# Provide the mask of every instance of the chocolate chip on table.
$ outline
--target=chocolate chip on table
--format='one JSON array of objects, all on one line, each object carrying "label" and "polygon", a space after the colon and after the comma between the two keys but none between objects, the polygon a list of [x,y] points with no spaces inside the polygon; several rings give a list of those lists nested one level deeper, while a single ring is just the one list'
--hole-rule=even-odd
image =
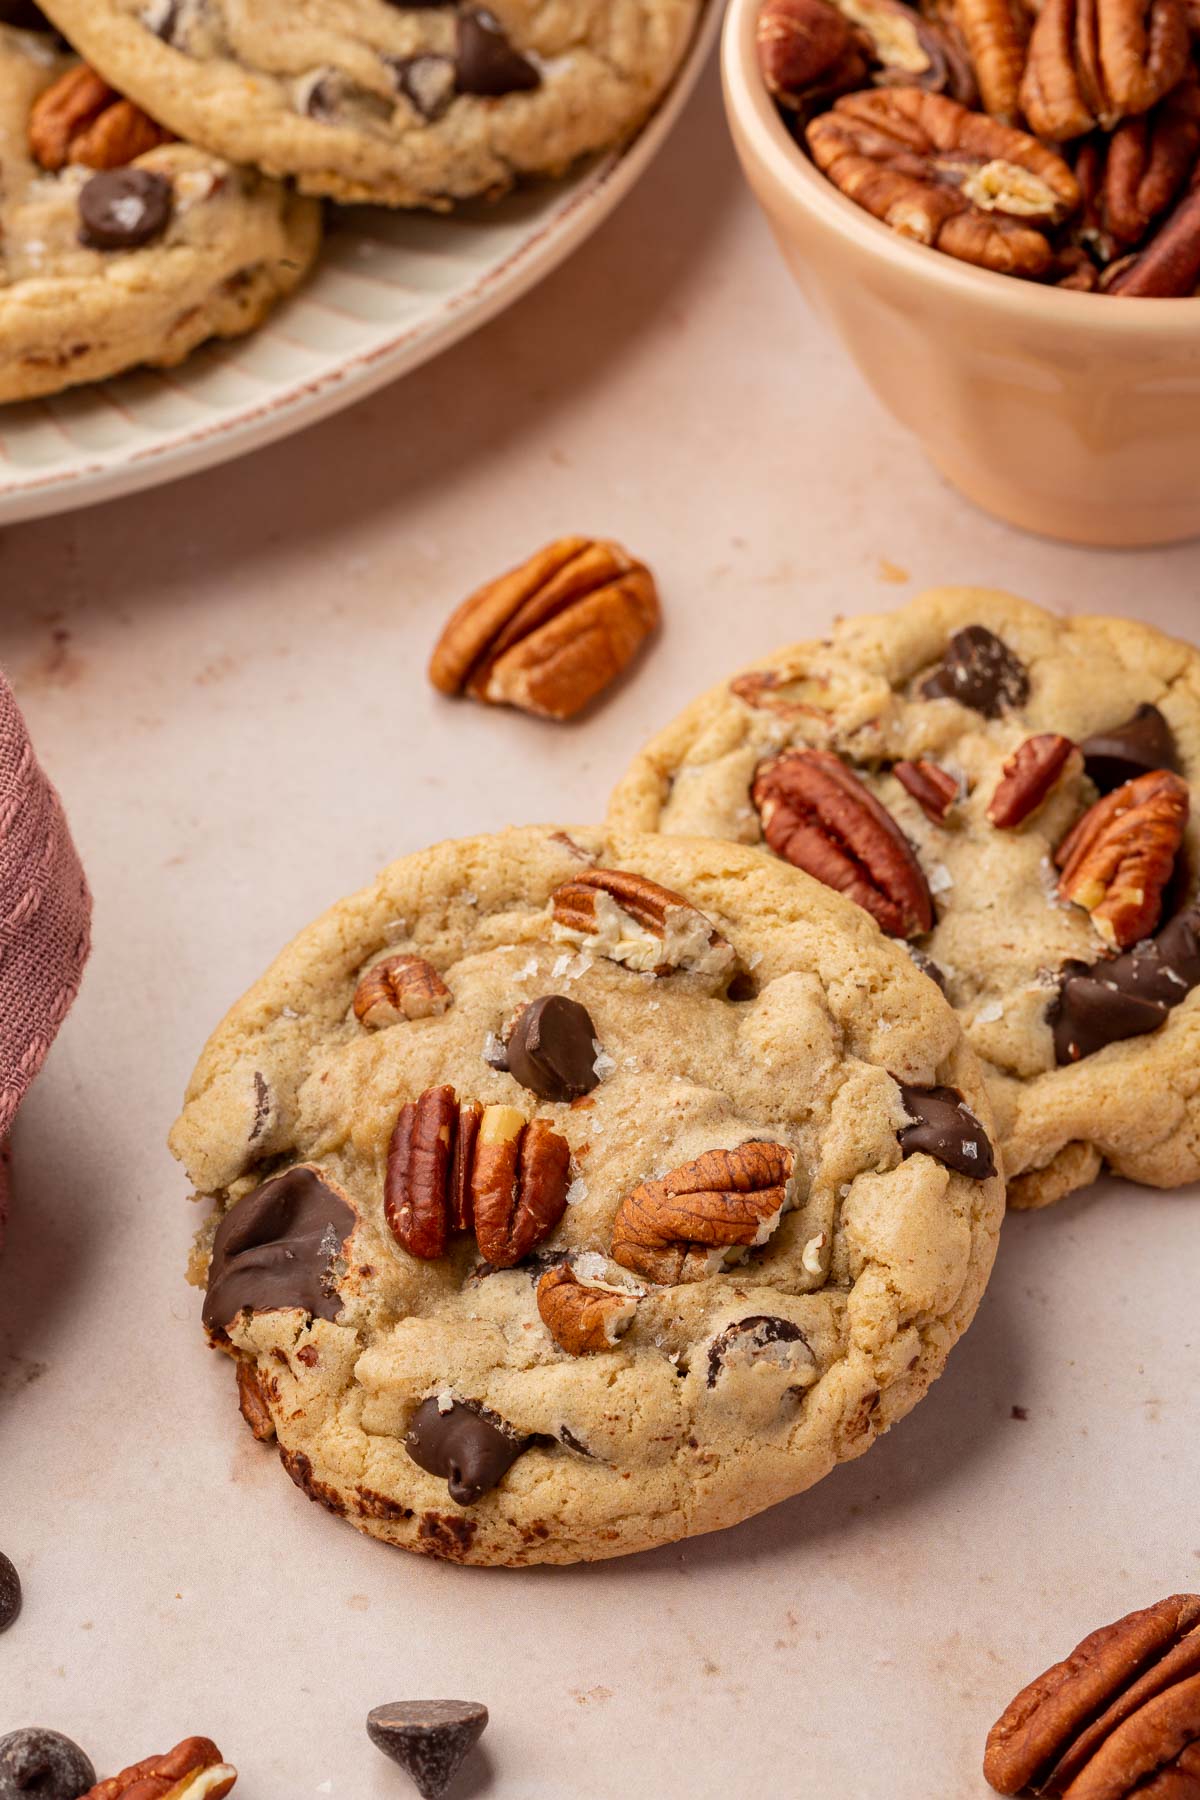
[{"label": "chocolate chip on table", "polygon": [[0,1738],[0,1800],[77,1800],[96,1784],[97,1777],[91,1761],[75,1743],[58,1732],[39,1727],[17,1729]]},{"label": "chocolate chip on table", "polygon": [[415,1701],[394,1703],[374,1708],[367,1718],[367,1734],[376,1747],[403,1768],[425,1800],[438,1800],[446,1793],[466,1756],[478,1741],[489,1721],[488,1709],[480,1703],[452,1701]]},{"label": "chocolate chip on table", "polygon": [[20,1578],[16,1567],[5,1554],[0,1553],[0,1634],[8,1630],[15,1622],[21,1610],[22,1594]]},{"label": "chocolate chip on table", "polygon": [[996,1171],[994,1152],[983,1127],[970,1111],[957,1090],[944,1086],[922,1087],[899,1082],[904,1108],[914,1122],[900,1130],[898,1134],[904,1158],[920,1152],[928,1154],[955,1172],[976,1180],[989,1179]]},{"label": "chocolate chip on table", "polygon": [[924,698],[951,698],[989,718],[998,717],[1006,708],[1023,706],[1029,695],[1028,674],[1023,664],[1000,638],[983,625],[971,625],[955,633],[947,646],[942,665],[922,684],[921,693]]},{"label": "chocolate chip on table", "polygon": [[459,93],[487,97],[500,97],[511,92],[532,90],[541,86],[541,77],[536,67],[515,49],[497,19],[485,8],[463,10],[457,21],[456,85]]},{"label": "chocolate chip on table", "polygon": [[498,1485],[512,1465],[529,1446],[529,1439],[516,1433],[483,1409],[454,1399],[444,1411],[437,1396],[423,1402],[414,1415],[404,1442],[410,1458],[428,1472],[447,1479],[449,1495],[460,1506],[470,1506]]},{"label": "chocolate chip on table", "polygon": [[210,1331],[224,1330],[244,1308],[259,1312],[293,1307],[328,1320],[336,1320],[341,1306],[333,1268],[356,1221],[353,1209],[310,1168],[300,1166],[261,1185],[239,1201],[223,1219],[214,1240],[202,1320]]},{"label": "chocolate chip on table", "polygon": [[1066,963],[1061,973],[1061,985],[1046,1015],[1053,1031],[1056,1062],[1061,1066],[1091,1055],[1112,1043],[1153,1032],[1165,1022],[1168,1012],[1200,984],[1200,903],[1181,911],[1153,937],[1146,939],[1121,954],[1089,965],[1077,960]]},{"label": "chocolate chip on table", "polygon": [[171,220],[174,193],[169,178],[156,171],[135,167],[104,170],[90,178],[79,192],[80,242],[93,249],[111,251],[136,249],[163,236]]},{"label": "chocolate chip on table", "polygon": [[506,1044],[507,1068],[517,1081],[541,1098],[554,1102],[571,1101],[592,1091],[598,1084],[596,1035],[591,1016],[580,1003],[560,995],[543,996],[525,1006],[516,1018]]},{"label": "chocolate chip on table", "polygon": [[1152,704],[1146,703],[1138,707],[1130,719],[1112,729],[1094,734],[1081,743],[1086,773],[1103,795],[1142,774],[1161,769],[1179,772],[1177,753],[1170,726],[1161,711]]}]

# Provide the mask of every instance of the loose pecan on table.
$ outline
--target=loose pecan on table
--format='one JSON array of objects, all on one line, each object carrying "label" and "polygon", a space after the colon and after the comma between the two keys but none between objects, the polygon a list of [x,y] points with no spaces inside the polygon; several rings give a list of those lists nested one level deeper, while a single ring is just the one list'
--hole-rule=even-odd
[{"label": "loose pecan on table", "polygon": [[575,715],[624,670],[659,621],[659,604],[654,580],[648,569],[613,542],[570,536],[549,545],[518,568],[478,590],[451,616],[433,653],[428,675],[441,692],[514,707],[559,721]]},{"label": "loose pecan on table", "polygon": [[417,955],[395,955],[384,959],[366,971],[359,980],[352,1003],[355,1016],[367,1029],[378,1030],[400,1022],[440,1015],[452,1005],[452,993],[432,965]]},{"label": "loose pecan on table", "polygon": [[767,845],[785,860],[857,902],[874,917],[884,931],[899,938],[919,935],[931,930],[935,914],[928,884],[913,850],[893,818],[865,786],[832,752],[811,749],[787,752],[760,765],[752,785],[752,798],[761,818]]},{"label": "loose pecan on table", "polygon": [[1060,142],[1083,135],[1098,125],[1109,131],[1126,118],[1147,112],[1185,77],[1189,55],[1189,38],[1183,0],[1044,0],[1032,32],[1020,99],[1028,123],[1039,136]]},{"label": "loose pecan on table", "polygon": [[172,135],[108,85],[85,63],[69,69],[37,97],[30,112],[29,138],[32,154],[41,167],[53,173],[73,163],[101,170],[122,167],[153,148],[172,141]]},{"label": "loose pecan on table", "polygon": [[1172,875],[1188,818],[1190,795],[1186,781],[1169,771],[1159,770],[1136,778],[1099,800],[1081,818],[1059,847],[1054,860],[1061,871],[1059,889],[1061,897],[1087,910],[1099,935],[1108,945],[1122,950],[1153,933],[1160,917],[1163,892]]},{"label": "loose pecan on table", "polygon": [[1061,734],[1043,733],[1026,739],[1004,763],[1001,776],[987,809],[987,819],[997,829],[1014,829],[1033,815],[1044,803],[1063,772],[1074,748],[1072,741]]},{"label": "loose pecan on table", "polygon": [[540,1278],[537,1289],[537,1307],[543,1322],[559,1347],[575,1357],[611,1348],[633,1321],[639,1295],[613,1287],[580,1280],[569,1263],[564,1262],[546,1271]]},{"label": "loose pecan on table", "polygon": [[1062,158],[1032,137],[944,97],[915,88],[894,88],[848,95],[808,125],[806,137],[815,162],[843,193],[901,234],[930,245],[967,262],[999,271],[1037,277],[1049,270],[1053,254],[1045,229],[1064,220],[1079,203],[1077,179]]},{"label": "loose pecan on table", "polygon": [[644,1182],[623,1199],[614,1218],[611,1255],[618,1263],[656,1283],[666,1286],[705,1278],[769,1239],[787,1205],[795,1155],[788,1149],[770,1141],[751,1141],[733,1150],[713,1149],[659,1179]]},{"label": "loose pecan on table", "polygon": [[1079,1800],[1190,1800],[1200,1789],[1200,1595],[1175,1595],[1091,1633],[1068,1657],[1045,1672],[1017,1695],[989,1733],[983,1767],[986,1779],[1001,1794],[1033,1793]]},{"label": "loose pecan on table", "polygon": [[591,869],[557,888],[549,900],[555,935],[638,971],[666,976],[678,970],[695,971],[720,977],[733,973],[737,960],[733,948],[700,910],[684,897],[639,874],[621,870]]},{"label": "loose pecan on table", "polygon": [[207,1738],[193,1737],[183,1741],[167,1754],[150,1757],[95,1785],[80,1800],[223,1800],[237,1782],[237,1769],[223,1762],[217,1745]]}]

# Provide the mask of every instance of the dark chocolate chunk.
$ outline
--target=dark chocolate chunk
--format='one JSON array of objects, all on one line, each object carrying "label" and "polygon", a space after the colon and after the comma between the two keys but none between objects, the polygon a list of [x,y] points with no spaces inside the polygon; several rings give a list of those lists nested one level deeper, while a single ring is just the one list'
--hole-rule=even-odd
[{"label": "dark chocolate chunk", "polygon": [[905,1109],[914,1122],[898,1132],[904,1158],[920,1152],[928,1154],[954,1171],[976,1180],[985,1180],[995,1174],[996,1168],[992,1146],[983,1128],[955,1089],[943,1086],[924,1087],[898,1082]]},{"label": "dark chocolate chunk", "polygon": [[708,1355],[707,1388],[714,1388],[731,1351],[735,1348],[750,1360],[773,1344],[801,1342],[808,1349],[808,1344],[803,1332],[794,1322],[771,1315],[756,1315],[745,1318],[730,1325],[713,1340]]},{"label": "dark chocolate chunk", "polygon": [[424,120],[432,123],[443,116],[455,96],[458,78],[455,62],[449,57],[427,53],[404,59],[389,59],[399,90]]},{"label": "dark chocolate chunk", "polygon": [[595,1455],[579,1437],[568,1427],[564,1425],[560,1427],[559,1437],[562,1443],[577,1454],[591,1460],[595,1460]]},{"label": "dark chocolate chunk", "polygon": [[224,1330],[242,1310],[263,1311],[294,1307],[327,1320],[336,1320],[341,1307],[333,1268],[357,1219],[352,1207],[310,1168],[300,1166],[261,1185],[237,1203],[221,1223],[214,1240],[203,1319],[209,1330]]},{"label": "dark chocolate chunk", "polygon": [[1060,988],[1048,1011],[1059,1066],[1090,1056],[1109,1044],[1153,1032],[1164,1023],[1168,1012],[1200,984],[1200,904],[1180,912],[1152,938],[1145,939],[1116,957],[1101,959],[1090,965],[1074,960],[1063,966]]},{"label": "dark chocolate chunk", "polygon": [[942,667],[926,680],[921,689],[922,696],[929,698],[948,697],[991,718],[998,717],[1006,708],[1022,706],[1028,697],[1029,683],[1026,668],[1001,639],[984,626],[972,625],[954,633],[945,653]]},{"label": "dark chocolate chunk", "polygon": [[488,1709],[480,1703],[451,1701],[397,1702],[376,1708],[368,1715],[367,1732],[374,1745],[405,1770],[424,1800],[438,1800],[447,1792],[462,1762],[479,1739],[488,1723]]},{"label": "dark chocolate chunk", "polygon": [[555,1102],[571,1101],[593,1090],[600,1081],[595,1069],[597,1055],[595,1027],[587,1010],[578,1001],[552,994],[531,1002],[519,1012],[508,1038],[506,1048],[507,1067],[516,1080],[543,1099]]},{"label": "dark chocolate chunk", "polygon": [[15,1622],[21,1610],[22,1598],[21,1582],[16,1567],[6,1555],[0,1552],[0,1633],[7,1631]]},{"label": "dark chocolate chunk", "polygon": [[173,205],[173,188],[169,179],[157,171],[131,167],[101,171],[90,178],[79,192],[80,240],[87,247],[105,251],[128,250],[143,246],[163,236],[170,222]]},{"label": "dark chocolate chunk", "polygon": [[54,29],[49,22],[32,0],[0,0],[0,24],[24,29],[47,31]]},{"label": "dark chocolate chunk", "polygon": [[1156,706],[1146,702],[1123,724],[1087,738],[1080,746],[1084,757],[1086,773],[1102,793],[1107,793],[1144,773],[1161,769],[1179,772],[1178,758],[1172,733],[1166,719]]},{"label": "dark chocolate chunk", "polygon": [[906,943],[905,947],[911,959],[918,969],[936,984],[943,993],[947,993],[947,979],[943,970],[932,958],[911,943]]},{"label": "dark chocolate chunk", "polygon": [[541,85],[541,77],[536,67],[515,49],[499,22],[489,11],[480,8],[464,10],[457,20],[456,86],[459,93],[487,97],[499,97],[512,92],[536,89]]},{"label": "dark chocolate chunk", "polygon": [[404,1443],[412,1460],[428,1472],[447,1479],[449,1495],[459,1506],[471,1506],[484,1494],[495,1488],[515,1461],[528,1448],[530,1440],[516,1433],[484,1408],[455,1400],[442,1412],[436,1396],[424,1401],[414,1415]]},{"label": "dark chocolate chunk", "polygon": [[91,1761],[75,1743],[58,1732],[39,1727],[17,1729],[0,1738],[0,1800],[77,1800],[96,1784],[97,1778]]}]

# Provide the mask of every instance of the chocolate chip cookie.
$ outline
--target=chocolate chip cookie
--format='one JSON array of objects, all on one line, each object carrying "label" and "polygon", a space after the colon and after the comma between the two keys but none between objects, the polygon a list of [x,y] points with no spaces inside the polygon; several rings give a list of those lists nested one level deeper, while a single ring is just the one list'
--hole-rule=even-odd
[{"label": "chocolate chip cookie", "polygon": [[368,1533],[410,1549],[463,1562],[512,1564],[610,1557],[730,1524],[805,1488],[868,1446],[921,1398],[974,1313],[992,1262],[1003,1205],[986,1091],[957,1021],[935,985],[850,902],[753,850],[672,838],[530,828],[438,847],[404,859],[305,931],[229,1015],[204,1051],[170,1142],[212,1213],[193,1259],[209,1340],[235,1360],[242,1414],[308,1495]]},{"label": "chocolate chip cookie", "polygon": [[401,4],[394,0],[178,0],[52,0],[46,11],[101,72],[177,132],[236,161],[253,162],[272,174],[295,176],[302,190],[343,200],[443,207],[460,198],[503,192],[520,176],[561,173],[576,158],[621,142],[645,120],[683,58],[702,0],[562,0],[492,0],[492,4]]},{"label": "chocolate chip cookie", "polygon": [[1042,1206],[1093,1180],[1104,1164],[1133,1180],[1169,1187],[1200,1177],[1200,925],[1196,828],[1189,806],[1200,763],[1200,652],[1141,624],[1107,618],[1061,618],[1002,593],[962,588],[933,591],[896,613],[844,621],[825,640],[781,650],[694,703],[641,753],[612,798],[613,828],[708,834],[759,845],[853,898],[948,994],[981,1058],[997,1118],[1011,1202]]},{"label": "chocolate chip cookie", "polygon": [[0,26],[0,402],[44,396],[144,364],[174,366],[206,338],[247,333],[301,279],[318,251],[320,210],[279,184],[171,137],[170,133],[59,46],[52,35]]}]

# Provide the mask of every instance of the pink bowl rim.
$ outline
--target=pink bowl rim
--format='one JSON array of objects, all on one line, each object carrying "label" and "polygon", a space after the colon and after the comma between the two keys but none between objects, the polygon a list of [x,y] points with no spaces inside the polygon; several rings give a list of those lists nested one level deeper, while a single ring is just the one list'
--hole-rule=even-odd
[{"label": "pink bowl rim", "polygon": [[1143,339],[1154,332],[1175,339],[1189,336],[1200,349],[1200,296],[1117,303],[1103,296],[1062,290],[972,266],[902,237],[842,195],[803,154],[788,133],[758,71],[754,29],[763,0],[729,0],[722,41],[723,86],[727,113],[775,185],[839,236],[918,283],[922,281],[966,302],[1020,314],[1030,323],[1076,330],[1082,327],[1114,339]]}]

